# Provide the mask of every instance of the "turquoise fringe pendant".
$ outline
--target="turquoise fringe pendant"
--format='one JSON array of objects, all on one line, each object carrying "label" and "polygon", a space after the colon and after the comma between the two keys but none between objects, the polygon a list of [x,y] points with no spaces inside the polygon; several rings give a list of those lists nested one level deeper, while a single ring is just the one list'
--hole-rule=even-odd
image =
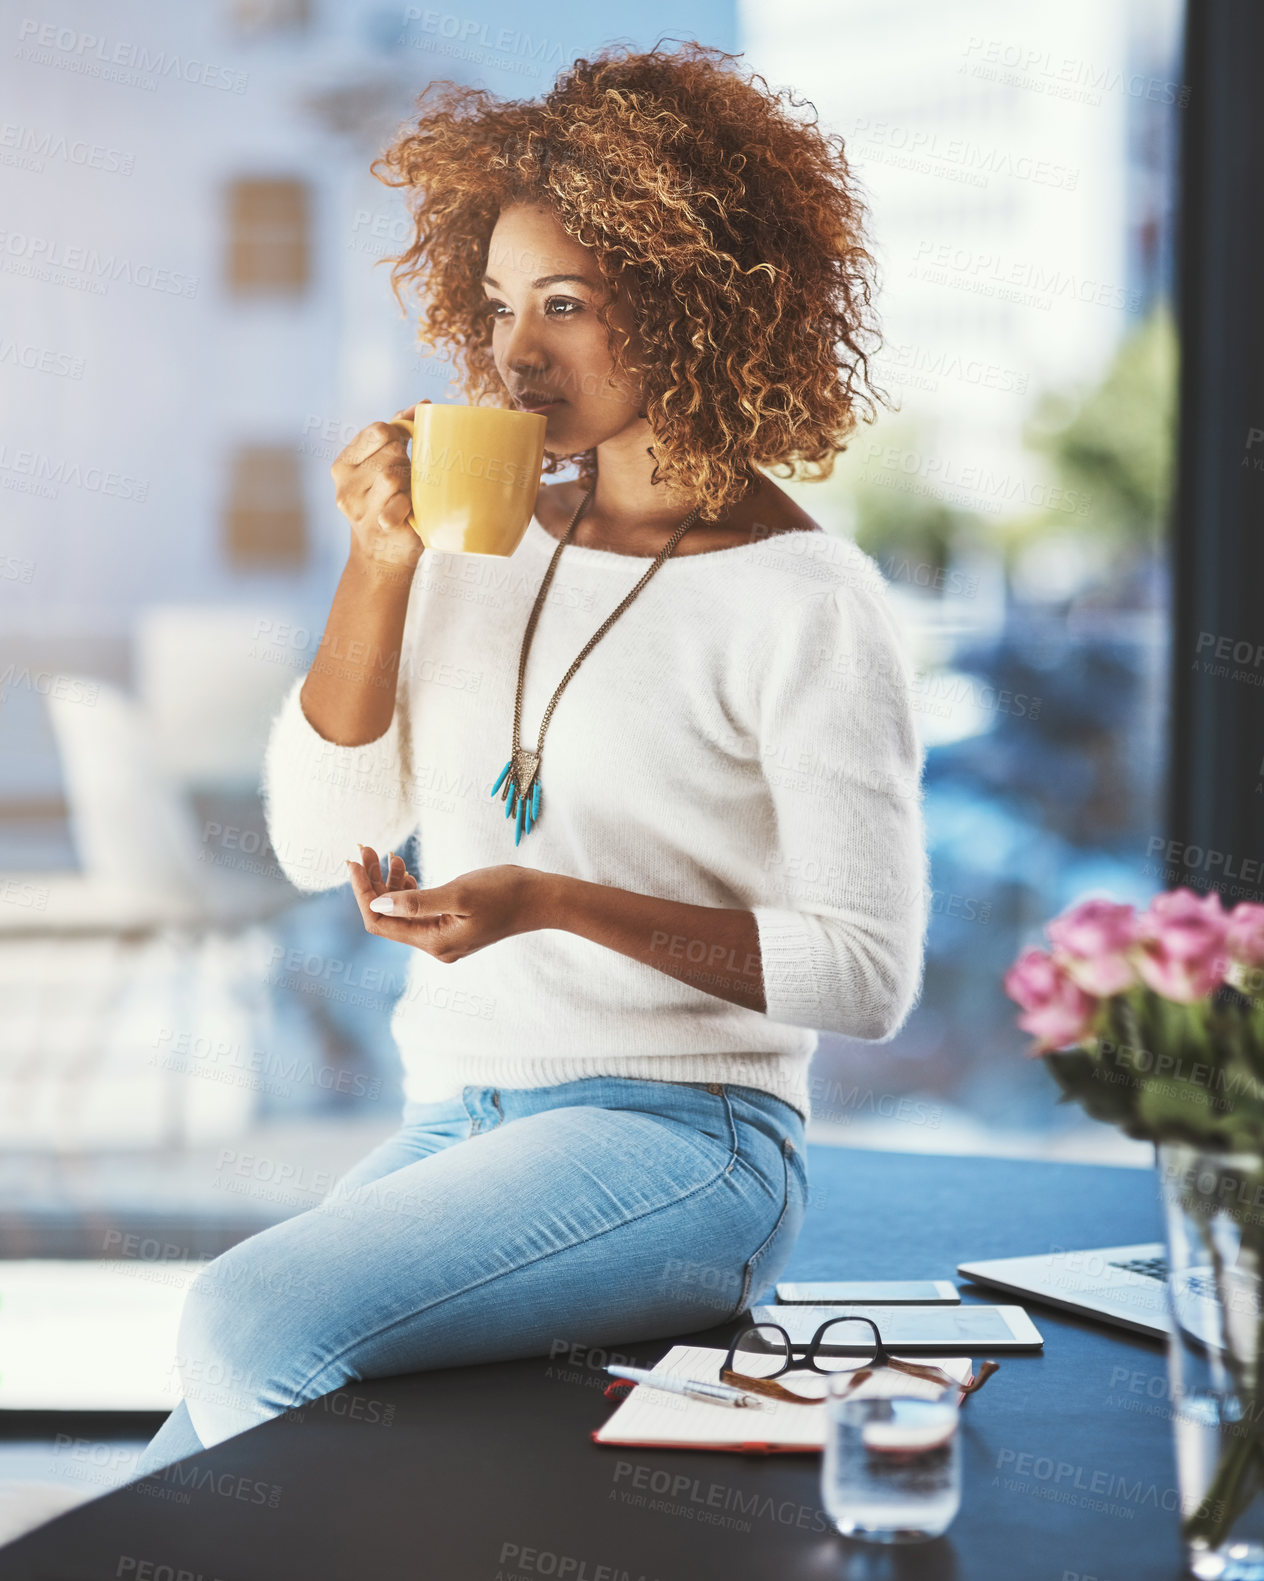
[{"label": "turquoise fringe pendant", "polygon": [[541,797],[541,785],[538,775],[541,754],[516,747],[493,786],[490,795],[495,796],[498,790],[506,804],[506,817],[516,816],[515,827],[515,847],[519,844],[523,834],[528,833],[538,820]]}]

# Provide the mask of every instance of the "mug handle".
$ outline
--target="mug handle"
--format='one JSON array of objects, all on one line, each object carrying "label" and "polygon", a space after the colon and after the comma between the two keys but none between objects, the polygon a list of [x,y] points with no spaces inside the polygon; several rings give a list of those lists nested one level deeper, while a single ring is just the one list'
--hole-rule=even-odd
[{"label": "mug handle", "polygon": [[[410,440],[414,437],[415,427],[414,418],[396,418],[391,420],[391,426],[403,427],[408,433]],[[428,398],[414,404],[414,414],[418,405],[427,404],[432,404]]]},{"label": "mug handle", "polygon": [[[391,425],[405,429],[411,442],[415,435],[415,421],[411,418],[396,418],[391,420]],[[418,531],[411,509],[406,523],[416,532]],[[431,403],[427,400],[419,402],[414,404],[414,414],[418,405]]]}]

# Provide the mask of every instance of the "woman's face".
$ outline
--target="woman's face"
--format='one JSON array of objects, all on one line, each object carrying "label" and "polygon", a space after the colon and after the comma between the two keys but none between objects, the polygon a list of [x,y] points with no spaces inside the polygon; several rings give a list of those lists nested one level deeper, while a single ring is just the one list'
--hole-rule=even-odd
[{"label": "woman's face", "polygon": [[[596,309],[608,292],[589,252],[565,231],[551,209],[543,205],[516,204],[502,209],[491,236],[484,288],[492,323],[492,349],[497,369],[516,403],[524,410],[545,404],[547,452],[568,455],[588,450],[628,430],[647,429],[640,384],[614,372],[614,356]],[[626,301],[616,295],[612,312],[615,327],[634,337],[628,355],[636,353],[634,328]]]}]

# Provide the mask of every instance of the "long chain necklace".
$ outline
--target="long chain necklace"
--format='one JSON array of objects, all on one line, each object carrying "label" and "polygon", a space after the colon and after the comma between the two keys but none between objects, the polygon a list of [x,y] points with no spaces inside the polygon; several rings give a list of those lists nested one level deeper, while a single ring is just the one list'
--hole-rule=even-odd
[{"label": "long chain necklace", "polygon": [[673,533],[646,573],[592,636],[571,665],[545,709],[534,752],[519,745],[524,684],[528,654],[541,609],[562,552],[571,537],[595,490],[595,482],[579,505],[566,532],[554,552],[538,592],[525,630],[520,656],[514,714],[512,753],[492,788],[492,797],[499,791],[506,803],[506,818],[516,814],[515,843],[538,822],[542,797],[540,766],[545,733],[557,701],[587,655],[663,565],[697,517],[701,506],[695,507]]}]

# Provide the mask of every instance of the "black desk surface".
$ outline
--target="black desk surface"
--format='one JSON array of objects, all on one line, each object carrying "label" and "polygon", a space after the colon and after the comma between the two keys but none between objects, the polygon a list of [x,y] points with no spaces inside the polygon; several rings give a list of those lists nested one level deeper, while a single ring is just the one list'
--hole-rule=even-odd
[{"label": "black desk surface", "polygon": [[[1163,1349],[1160,1344],[1030,1306],[1045,1339],[1044,1355],[1011,1358],[965,1411],[964,1505],[947,1536],[933,1543],[886,1550],[850,1543],[833,1533],[819,1505],[819,1456],[640,1450],[592,1444],[588,1434],[611,1414],[600,1357],[536,1359],[379,1380],[346,1389],[196,1457],[213,1474],[182,1493],[158,1478],[95,1500],[0,1551],[0,1577],[20,1581],[86,1581],[123,1576],[138,1581],[418,1581],[536,1581],[653,1581],[932,1578],[938,1581],[1165,1581],[1182,1575]],[[1153,1172],[813,1148],[809,1151],[813,1201],[787,1277],[950,1277],[960,1260],[1160,1239]],[[660,1341],[625,1346],[622,1353],[647,1366],[669,1347]],[[720,1344],[731,1331],[713,1329],[692,1338]]]}]

